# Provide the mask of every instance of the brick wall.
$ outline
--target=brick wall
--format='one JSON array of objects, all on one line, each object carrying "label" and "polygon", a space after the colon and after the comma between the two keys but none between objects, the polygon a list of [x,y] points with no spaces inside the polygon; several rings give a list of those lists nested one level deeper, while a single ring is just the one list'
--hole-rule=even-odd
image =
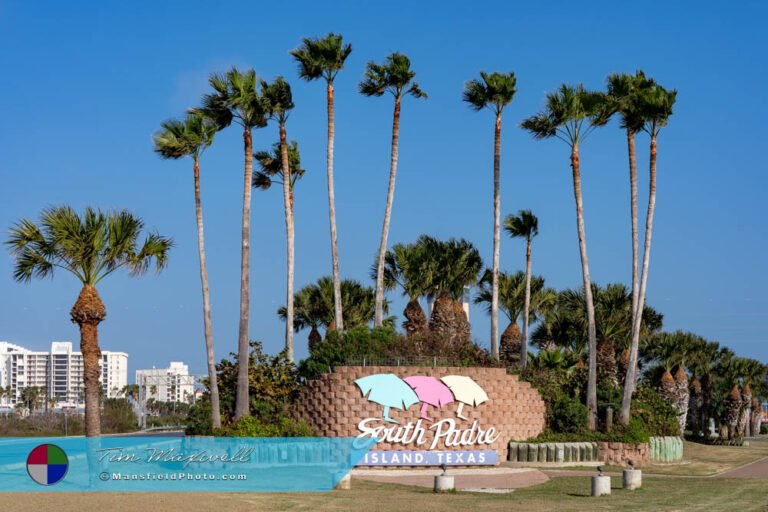
[{"label": "brick wall", "polygon": [[[506,460],[509,440],[526,440],[543,432],[545,425],[545,405],[538,392],[526,382],[520,382],[517,375],[508,375],[503,368],[414,367],[350,366],[341,367],[317,380],[308,382],[301,392],[297,402],[296,416],[305,420],[322,436],[356,436],[360,433],[356,426],[362,418],[381,417],[382,406],[368,401],[353,382],[358,378],[377,373],[393,373],[402,378],[415,375],[433,376],[439,378],[449,375],[464,375],[471,378],[484,389],[489,397],[488,401],[475,407],[464,405],[463,414],[469,421],[456,418],[456,403],[449,403],[441,409],[429,407],[428,414],[435,419],[452,418],[457,420],[457,428],[468,428],[475,418],[484,431],[493,426],[500,435],[493,444],[476,446],[471,449],[494,449],[498,451],[499,461]],[[392,409],[389,414],[402,425],[411,421],[415,424],[419,417],[419,404],[415,404],[405,411]],[[376,445],[376,450],[403,449],[427,449],[428,446],[411,446],[393,445],[381,442]],[[446,447],[442,444],[435,449],[445,450],[458,449],[469,449],[469,447]]]},{"label": "brick wall", "polygon": [[640,467],[650,462],[650,452],[648,443],[633,444],[616,442],[598,442],[598,451],[599,457],[605,464],[610,465],[627,466],[628,461],[632,460],[636,467]]}]

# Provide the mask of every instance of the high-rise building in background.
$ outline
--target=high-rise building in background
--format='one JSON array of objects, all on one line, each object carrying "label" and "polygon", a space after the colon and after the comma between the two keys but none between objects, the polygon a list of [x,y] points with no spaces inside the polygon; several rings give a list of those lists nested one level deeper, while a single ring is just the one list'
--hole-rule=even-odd
[{"label": "high-rise building in background", "polygon": [[168,368],[157,368],[136,370],[136,383],[139,387],[139,397],[143,404],[149,399],[162,402],[183,402],[188,403],[194,399],[195,387],[195,376],[190,374],[187,365],[182,362],[171,362]]},{"label": "high-rise building in background", "polygon": [[[59,407],[82,407],[84,403],[83,372],[83,354],[73,350],[72,342],[54,341],[49,352],[29,350],[21,346],[0,341],[0,406],[12,407],[21,402],[23,389],[27,387],[36,387],[42,389],[47,404],[53,402]],[[102,351],[101,364],[101,383],[104,396],[114,399],[127,384],[128,354],[124,352]]]}]

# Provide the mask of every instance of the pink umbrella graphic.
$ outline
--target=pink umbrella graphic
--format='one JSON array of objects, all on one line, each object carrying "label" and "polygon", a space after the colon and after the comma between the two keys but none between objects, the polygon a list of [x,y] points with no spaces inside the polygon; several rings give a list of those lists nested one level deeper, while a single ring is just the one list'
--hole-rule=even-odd
[{"label": "pink umbrella graphic", "polygon": [[450,389],[444,384],[435,378],[428,376],[411,376],[403,379],[408,385],[412,387],[422,404],[420,410],[420,417],[428,421],[432,421],[426,414],[428,405],[439,407],[454,401],[453,395]]}]

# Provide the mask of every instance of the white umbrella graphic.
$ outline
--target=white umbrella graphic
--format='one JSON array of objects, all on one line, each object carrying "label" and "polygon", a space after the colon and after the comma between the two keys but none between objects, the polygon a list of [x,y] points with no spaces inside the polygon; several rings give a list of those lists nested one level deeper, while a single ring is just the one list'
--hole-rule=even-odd
[{"label": "white umbrella graphic", "polygon": [[455,400],[459,403],[456,413],[457,417],[467,420],[462,414],[464,404],[475,406],[485,402],[489,399],[485,391],[473,380],[470,377],[457,375],[449,375],[440,379],[445,385],[449,387],[454,396]]}]

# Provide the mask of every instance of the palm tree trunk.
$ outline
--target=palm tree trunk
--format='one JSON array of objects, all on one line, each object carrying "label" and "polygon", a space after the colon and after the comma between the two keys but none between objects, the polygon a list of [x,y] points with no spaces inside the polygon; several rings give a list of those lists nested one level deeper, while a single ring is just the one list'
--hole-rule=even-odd
[{"label": "palm tree trunk", "polygon": [[531,239],[528,237],[526,251],[526,277],[523,320],[523,325],[521,351],[520,354],[521,358],[520,363],[522,368],[525,368],[527,363],[527,350],[529,325],[530,303],[531,270]]},{"label": "palm tree trunk", "polygon": [[[626,132],[629,158],[631,203],[632,257],[632,323],[633,329],[638,309],[639,291],[639,257],[638,224],[638,204],[635,135],[633,130],[628,128]],[[629,362],[624,384],[624,391],[619,421],[622,425],[628,425],[630,416],[632,395],[635,387],[639,344],[639,336],[635,344],[635,337],[632,336],[630,349]]]},{"label": "palm tree trunk", "polygon": [[[651,245],[656,196],[656,159],[657,155],[656,136],[652,134],[650,145],[650,162],[649,197],[646,221],[645,232],[643,260],[640,281],[640,287],[636,313],[633,319],[632,334],[632,347],[639,347],[639,340],[642,321],[642,313],[645,305],[646,291]],[[637,363],[637,355],[635,355],[634,365],[630,361],[630,367],[633,372],[631,382],[633,392],[635,388],[637,377],[636,367]],[[626,394],[626,383],[625,385],[625,396]]]},{"label": "palm tree trunk", "polygon": [[383,287],[385,259],[387,247],[387,242],[394,196],[398,158],[399,132],[401,100],[401,96],[397,95],[395,98],[392,129],[390,171],[386,205],[377,263],[376,293],[375,300],[375,316],[374,323],[377,327],[382,325],[383,321],[383,312],[384,292]]},{"label": "palm tree trunk", "polygon": [[73,323],[77,323],[80,329],[80,347],[83,359],[83,377],[85,396],[85,437],[97,437],[101,435],[100,422],[100,402],[101,352],[98,341],[98,324],[106,317],[106,310],[95,287],[85,283],[70,313]]},{"label": "palm tree trunk", "polygon": [[491,324],[491,352],[493,357],[499,360],[499,328],[498,330],[499,274],[500,242],[500,153],[501,131],[501,112],[497,112],[496,116],[494,138],[494,198],[493,196],[494,208],[493,245],[492,281]]},{"label": "palm tree trunk", "polygon": [[249,310],[250,276],[250,217],[252,178],[252,134],[250,128],[245,128],[243,133],[244,145],[244,183],[242,228],[240,302],[240,315],[238,345],[238,371],[235,416],[236,420],[249,414],[249,378],[248,374],[249,360]]},{"label": "palm tree trunk", "polygon": [[286,356],[290,362],[294,363],[294,344],[293,340],[294,330],[294,224],[290,169],[289,163],[285,122],[281,120],[280,127],[280,145],[282,169],[283,193],[287,241],[287,285],[286,308],[286,321],[285,344]]},{"label": "palm tree trunk", "polygon": [[201,201],[199,159],[196,155],[194,161],[194,187],[198,242],[198,248],[200,267],[200,276],[203,299],[204,329],[211,404],[212,414],[212,428],[221,428],[221,422],[218,387],[213,342],[210,296],[204,242],[203,214]]},{"label": "palm tree trunk", "polygon": [[332,81],[327,81],[327,180],[329,207],[330,231],[332,255],[332,276],[334,292],[334,304],[335,324],[337,329],[343,332],[343,318],[340,275],[336,228],[335,203],[333,173],[334,139],[335,130],[334,113],[334,89]]},{"label": "palm tree trunk", "polygon": [[596,331],[594,305],[590,278],[584,224],[580,172],[580,164],[578,143],[572,146],[571,159],[574,194],[576,203],[577,225],[585,297],[587,310],[588,330],[589,363],[588,368],[587,402],[588,414],[588,428],[594,430],[597,424],[596,363]]}]

